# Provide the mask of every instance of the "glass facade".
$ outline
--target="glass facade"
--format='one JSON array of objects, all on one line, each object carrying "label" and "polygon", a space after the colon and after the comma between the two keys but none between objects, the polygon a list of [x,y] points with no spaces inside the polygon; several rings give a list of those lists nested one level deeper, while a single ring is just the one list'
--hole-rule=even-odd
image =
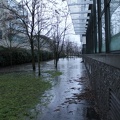
[{"label": "glass facade", "polygon": [[120,51],[120,0],[111,0],[110,5],[110,16],[111,16],[110,20],[111,28],[111,39],[110,46],[110,50],[114,52],[115,51]]},{"label": "glass facade", "polygon": [[[68,0],[68,3],[75,31],[77,34],[81,34],[85,36],[86,36],[86,49],[87,53],[108,53],[119,52],[120,50],[120,0],[80,0]],[[83,27],[84,26],[86,27]]]},{"label": "glass facade", "polygon": [[102,52],[105,52],[105,15],[103,13],[102,18]]},{"label": "glass facade", "polygon": [[73,23],[74,29],[76,34],[83,35],[86,33],[87,26],[88,22],[87,22],[89,18],[88,13],[92,12],[89,10],[89,4],[93,3],[89,0],[90,1],[80,0],[67,0],[69,8],[71,14],[71,18]]}]

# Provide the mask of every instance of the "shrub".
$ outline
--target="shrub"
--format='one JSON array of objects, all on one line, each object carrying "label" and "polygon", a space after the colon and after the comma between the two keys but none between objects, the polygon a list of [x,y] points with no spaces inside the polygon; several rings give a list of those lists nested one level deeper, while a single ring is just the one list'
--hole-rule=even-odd
[{"label": "shrub", "polygon": [[[32,60],[31,52],[30,50],[22,49],[13,48],[9,49],[11,48],[6,48],[0,47],[0,65],[1,67],[20,64],[26,63],[30,63]],[[53,54],[51,52],[45,51],[40,51],[40,60],[43,61],[49,60],[53,58]],[[37,63],[38,58],[37,60],[37,51],[35,51],[35,60]]]}]

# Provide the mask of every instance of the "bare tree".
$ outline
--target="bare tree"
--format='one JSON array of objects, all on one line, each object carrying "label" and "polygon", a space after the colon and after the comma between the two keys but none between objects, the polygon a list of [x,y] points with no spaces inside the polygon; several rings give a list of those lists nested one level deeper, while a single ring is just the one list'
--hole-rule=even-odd
[{"label": "bare tree", "polygon": [[[36,33],[37,33],[39,37],[39,35],[42,29],[40,25],[46,23],[40,22],[43,21],[43,15],[41,19],[41,16],[38,16],[43,12],[45,13],[46,11],[39,9],[41,11],[38,11],[38,7],[42,7],[40,6],[42,1],[43,0],[39,1],[41,0],[21,0],[20,2],[14,5],[13,3],[6,4],[6,2],[2,1],[0,5],[1,8],[6,9],[6,10],[11,12],[14,16],[22,22],[22,27],[26,30],[21,32],[25,32],[23,33],[26,34],[30,45],[32,57],[32,66],[34,71],[35,69],[35,57],[34,48],[35,50],[34,43],[34,39],[35,41],[34,37]],[[47,2],[53,3],[55,3],[51,1],[53,0],[47,0]],[[42,6],[45,6],[45,3],[43,3]],[[38,41],[39,42],[39,39],[38,37]],[[10,1],[13,2],[13,0]],[[38,26],[38,30],[37,28]],[[40,44],[38,43],[38,45]],[[39,46],[38,47],[39,50]],[[44,27],[45,29],[45,26]]]},{"label": "bare tree", "polygon": [[67,58],[71,55],[72,49],[72,41],[71,43],[68,39],[65,43],[65,49],[67,57]]},{"label": "bare tree", "polygon": [[[48,10],[50,10],[50,6],[49,8],[47,4],[44,4],[46,3],[42,0],[41,0],[38,5],[37,8],[37,20],[36,18],[37,22],[37,34],[36,32],[37,40],[36,38],[37,42],[36,47],[38,51],[38,73],[39,77],[41,73],[40,70],[40,61],[41,53],[40,52],[43,47],[44,47],[47,42],[45,36],[46,35],[48,35],[50,33],[51,29],[50,25],[51,27],[50,18],[51,18],[50,15],[46,15],[47,12],[51,12]],[[44,31],[44,37],[42,34]],[[46,33],[45,31],[46,29]]]},{"label": "bare tree", "polygon": [[21,47],[25,47],[27,41],[26,40],[26,36],[23,34],[22,33],[24,29],[25,28],[21,27],[21,21],[15,17],[15,15],[10,11],[6,9],[2,9],[4,8],[0,9],[2,10],[3,14],[1,14],[0,22],[0,26],[2,31],[2,35],[0,43],[3,47],[5,47],[9,49],[10,58],[10,62],[12,66],[12,53],[13,49],[16,49]]},{"label": "bare tree", "polygon": [[76,57],[74,56],[80,56],[81,48],[81,47],[76,44],[78,43],[73,43],[72,46],[72,56]]},{"label": "bare tree", "polygon": [[[22,31],[26,30],[22,27],[21,22],[20,20],[16,18],[14,14],[9,11],[5,10],[1,11],[4,13],[1,15],[0,21],[0,25],[2,32],[2,37],[0,43],[1,45],[5,47],[10,48],[15,47],[13,48],[25,47],[27,41],[24,39],[26,39],[26,35],[22,33],[24,32]],[[22,39],[21,41],[19,40]]]},{"label": "bare tree", "polygon": [[[4,9],[6,9],[6,10],[11,12],[13,15],[21,20],[23,24],[23,27],[27,30],[25,31],[28,37],[30,44],[32,56],[32,62],[33,70],[35,70],[35,65],[34,50],[33,40],[35,25],[35,14],[37,13],[35,13],[37,2],[37,0],[35,0],[31,2],[26,0],[22,0],[19,4],[15,4],[13,7],[10,3],[5,4],[4,2],[1,3],[1,7]],[[28,18],[28,14],[31,18],[29,20]],[[24,18],[25,16],[26,18],[26,19]],[[25,15],[26,12],[26,17]],[[26,10],[25,8],[26,6]],[[18,12],[19,11],[21,12]]]},{"label": "bare tree", "polygon": [[[52,50],[54,54],[54,60],[56,70],[57,68],[58,61],[63,50],[65,43],[65,37],[67,34],[67,30],[69,29],[70,25],[67,24],[67,21],[69,13],[67,12],[63,12],[62,10],[62,21],[60,18],[61,15],[60,14],[61,10],[60,12],[57,10],[55,10],[56,23],[54,24],[53,25],[53,31],[51,45],[50,44],[51,50]],[[60,27],[61,25],[62,27],[62,28]]]}]

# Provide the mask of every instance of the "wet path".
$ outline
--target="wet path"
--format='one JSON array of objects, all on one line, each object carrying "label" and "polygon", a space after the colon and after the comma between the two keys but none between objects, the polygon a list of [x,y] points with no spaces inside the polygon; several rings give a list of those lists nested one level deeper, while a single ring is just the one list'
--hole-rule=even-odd
[{"label": "wet path", "polygon": [[[69,59],[60,59],[58,65],[58,70],[62,72],[63,74],[55,79],[54,81],[55,83],[54,87],[48,93],[49,96],[53,96],[51,101],[50,102],[46,107],[46,108],[42,110],[42,113],[38,113],[37,120],[88,120],[86,116],[87,116],[87,107],[88,107],[92,104],[90,103],[89,105],[89,101],[92,101],[93,97],[90,92],[89,87],[89,83],[85,67],[83,63],[81,63],[82,59],[80,58],[73,58]],[[41,112],[41,105],[39,108]]]},{"label": "wet path", "polygon": [[[38,104],[35,111],[36,111],[35,117],[32,119],[37,120],[93,120],[87,118],[88,110],[87,108],[92,107],[90,106],[94,107],[94,105],[92,105],[92,100],[93,102],[94,97],[91,93],[89,82],[86,70],[81,58],[73,58],[65,59],[67,58],[63,59],[60,59],[58,65],[58,70],[63,73],[62,75],[52,79],[53,85],[52,89],[46,92],[42,101],[44,101],[42,103],[46,105],[44,105]],[[30,64],[26,64],[24,65],[20,65],[12,67],[13,68],[8,67],[4,69],[0,69],[0,73],[7,72],[32,72],[32,68]],[[54,62],[52,61],[48,61],[50,62],[43,62],[41,65],[41,70],[44,71],[50,70],[54,70]],[[26,120],[30,120],[29,118]],[[96,120],[98,119],[93,119]]]}]

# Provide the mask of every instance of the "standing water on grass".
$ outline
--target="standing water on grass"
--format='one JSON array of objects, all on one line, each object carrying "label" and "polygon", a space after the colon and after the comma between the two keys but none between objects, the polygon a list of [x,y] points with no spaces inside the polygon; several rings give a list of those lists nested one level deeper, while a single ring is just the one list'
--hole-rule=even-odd
[{"label": "standing water on grass", "polygon": [[[50,71],[55,71],[54,65],[54,61],[42,62],[41,65],[42,76],[53,84],[52,88],[50,90],[46,91],[39,103],[36,105],[35,109],[30,110],[30,113],[25,120],[90,120],[86,117],[88,117],[88,108],[90,108],[92,104],[94,97],[91,91],[89,84],[89,82],[86,70],[83,61],[82,63],[82,58],[66,58],[62,59],[59,59],[58,66],[58,71],[62,72],[62,75],[55,77],[50,77],[49,74]],[[32,73],[32,68],[31,64],[23,64],[25,65],[20,65],[12,67],[8,67],[1,69],[0,68],[0,73],[7,72],[27,72]]]}]

